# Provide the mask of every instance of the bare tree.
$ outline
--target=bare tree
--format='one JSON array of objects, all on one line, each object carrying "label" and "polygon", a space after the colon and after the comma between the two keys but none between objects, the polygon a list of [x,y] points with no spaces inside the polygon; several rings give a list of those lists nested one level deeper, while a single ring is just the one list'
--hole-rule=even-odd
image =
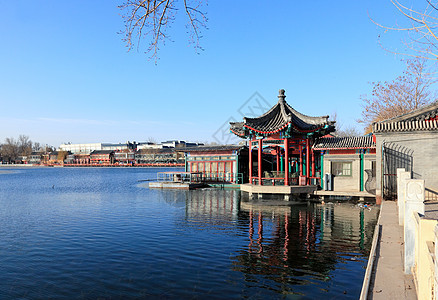
[{"label": "bare tree", "polygon": [[16,140],[14,138],[10,137],[11,138],[6,138],[4,143],[1,148],[1,155],[3,159],[3,161],[11,162],[15,162],[17,159],[19,155],[18,148],[18,144]]},{"label": "bare tree", "polygon": [[340,137],[357,136],[361,136],[362,134],[360,130],[356,127],[351,125],[346,127],[344,126],[343,122],[339,121],[338,118],[337,112],[336,111],[331,114],[330,120],[335,122],[336,124],[336,130],[334,134],[335,135]]},{"label": "bare tree", "polygon": [[41,151],[42,147],[40,143],[38,142],[34,142],[32,146],[32,151],[39,152]]},{"label": "bare tree", "polygon": [[17,145],[18,143],[18,151],[19,155],[21,155],[26,156],[31,154],[32,150],[32,146],[33,144],[29,137],[30,136],[23,135],[19,135]]},{"label": "bare tree", "polygon": [[355,137],[364,135],[362,133],[357,127],[353,126],[348,126],[344,128],[343,128],[339,130],[338,128],[335,133],[335,134],[340,137]]},{"label": "bare tree", "polygon": [[125,23],[124,40],[129,51],[133,48],[136,43],[138,49],[142,39],[149,39],[149,44],[146,53],[151,53],[150,58],[157,62],[158,56],[157,56],[160,46],[166,42],[170,37],[167,32],[168,29],[175,19],[178,10],[182,9],[188,18],[188,23],[187,27],[190,35],[190,39],[196,49],[201,49],[199,42],[201,35],[201,29],[206,27],[207,18],[202,6],[207,1],[203,0],[126,0],[118,7],[124,12],[123,17]]},{"label": "bare tree", "polygon": [[402,41],[406,49],[399,51],[384,47],[381,41],[382,35],[379,35],[379,42],[385,50],[395,53],[419,58],[436,60],[438,57],[438,1],[424,0],[426,1],[413,1],[411,4],[416,6],[409,7],[398,0],[390,0],[399,14],[405,18],[402,20],[406,21],[394,26],[389,26],[381,23],[371,18],[374,23],[384,30],[384,33],[393,32],[399,32],[404,34]]},{"label": "bare tree", "polygon": [[148,143],[157,144],[157,139],[154,137],[150,136],[150,138],[149,136],[146,142]]},{"label": "bare tree", "polygon": [[68,152],[66,151],[59,151],[57,157],[58,162],[64,162],[64,161],[67,157],[68,156]]},{"label": "bare tree", "polygon": [[390,82],[371,82],[373,87],[371,96],[360,96],[363,103],[362,117],[358,121],[366,126],[366,133],[371,132],[372,123],[387,119],[409,112],[433,101],[437,99],[436,95],[431,91],[431,87],[436,81],[429,70],[425,59],[406,60],[406,69],[401,76]]}]

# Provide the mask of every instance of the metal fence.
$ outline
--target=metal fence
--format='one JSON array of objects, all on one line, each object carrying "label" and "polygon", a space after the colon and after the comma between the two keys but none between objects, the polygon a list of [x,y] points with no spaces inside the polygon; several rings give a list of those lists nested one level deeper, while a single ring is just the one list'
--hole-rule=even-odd
[{"label": "metal fence", "polygon": [[385,199],[395,199],[397,196],[397,168],[404,168],[407,172],[412,172],[413,164],[413,157],[412,155],[413,151],[403,146],[393,143],[386,143],[383,145],[382,154],[383,160],[382,164],[383,188],[383,194]]}]

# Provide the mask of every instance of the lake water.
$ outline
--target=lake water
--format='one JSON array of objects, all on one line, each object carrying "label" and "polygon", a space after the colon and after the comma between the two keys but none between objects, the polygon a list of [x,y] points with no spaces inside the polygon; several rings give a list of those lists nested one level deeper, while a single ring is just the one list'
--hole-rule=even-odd
[{"label": "lake water", "polygon": [[210,189],[192,191],[150,190],[140,180],[156,178],[156,172],[167,169],[125,168],[50,168],[8,169],[2,168],[0,174],[0,299],[100,299],[179,298],[223,299],[236,298],[269,299],[355,299],[359,297],[378,209],[362,209],[353,203],[333,204],[305,204],[286,206],[275,206],[268,200],[249,203],[238,191]]}]

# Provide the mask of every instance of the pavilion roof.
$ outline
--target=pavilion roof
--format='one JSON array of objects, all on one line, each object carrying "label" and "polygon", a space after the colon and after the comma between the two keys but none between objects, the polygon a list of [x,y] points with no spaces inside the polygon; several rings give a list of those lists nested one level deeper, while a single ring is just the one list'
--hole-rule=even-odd
[{"label": "pavilion roof", "polygon": [[241,137],[247,137],[250,131],[251,131],[257,134],[266,136],[281,132],[287,132],[293,135],[300,135],[312,133],[317,133],[320,135],[324,135],[330,132],[334,131],[334,121],[328,121],[329,116],[314,117],[305,115],[292,108],[285,100],[285,90],[280,90],[279,101],[268,111],[259,117],[253,118],[244,117],[244,122],[230,122],[230,130],[235,134]]}]

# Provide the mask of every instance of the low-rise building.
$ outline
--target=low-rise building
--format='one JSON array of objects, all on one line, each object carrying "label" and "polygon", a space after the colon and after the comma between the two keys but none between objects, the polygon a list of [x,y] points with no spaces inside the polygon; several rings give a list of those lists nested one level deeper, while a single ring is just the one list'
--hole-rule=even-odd
[{"label": "low-rise building", "polygon": [[174,148],[162,148],[160,149],[144,149],[138,150],[135,154],[135,159],[137,164],[161,163],[184,163],[184,155],[176,152]]},{"label": "low-rise building", "polygon": [[112,150],[96,150],[90,153],[90,160],[91,164],[113,164],[114,162],[114,151]]},{"label": "low-rise building", "polygon": [[32,164],[41,164],[42,158],[42,153],[40,152],[31,152],[31,154],[27,156],[27,163]]},{"label": "low-rise building", "polygon": [[134,164],[135,162],[135,151],[131,150],[125,150],[121,151],[118,151],[114,152],[114,160],[116,163],[123,164]]},{"label": "low-rise building", "polygon": [[236,145],[223,145],[219,146],[202,146],[190,148],[186,148],[178,150],[184,152],[186,161],[185,166],[186,172],[201,172],[206,181],[217,182],[243,183],[248,181],[249,170],[248,169],[249,162],[248,157],[248,147]]},{"label": "low-rise building", "polygon": [[69,155],[72,154],[70,151],[65,151],[62,150],[58,151],[54,151],[48,154],[48,163],[51,164],[63,164]]},{"label": "low-rise building", "polygon": [[331,137],[318,139],[312,149],[319,155],[320,161],[321,179],[322,187],[327,190],[339,192],[359,192],[366,191],[371,194],[375,194],[376,168],[376,145],[373,140],[373,136],[362,136],[358,137]]}]

